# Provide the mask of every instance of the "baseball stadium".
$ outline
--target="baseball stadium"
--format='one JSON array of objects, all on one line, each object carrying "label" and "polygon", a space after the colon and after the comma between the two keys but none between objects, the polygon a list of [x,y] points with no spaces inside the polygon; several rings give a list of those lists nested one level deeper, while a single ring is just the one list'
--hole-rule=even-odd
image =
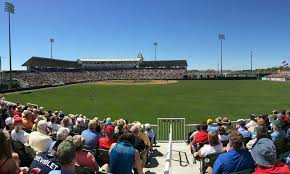
[{"label": "baseball stadium", "polygon": [[[186,174],[290,174],[290,70],[287,57],[289,49],[277,43],[287,44],[284,38],[288,33],[280,28],[290,28],[281,18],[290,17],[288,9],[284,9],[289,3],[283,2],[285,7],[279,6],[274,2],[262,4],[255,1],[248,3],[237,2],[238,6],[227,0],[220,4],[200,2],[155,2],[157,7],[151,7],[153,2],[127,3],[94,1],[83,3],[70,1],[71,7],[65,6],[64,2],[35,2],[28,4],[17,0],[13,2],[5,2],[5,11],[8,15],[8,31],[0,28],[0,33],[8,32],[8,57],[0,57],[0,174]],[[147,41],[156,35],[163,39],[164,49],[157,58],[158,41],[153,41],[154,55],[147,50]],[[50,58],[41,46],[43,37],[47,37],[48,30],[54,31],[54,36],[59,38],[59,44],[50,36]],[[244,52],[249,49],[259,53],[262,58],[253,64],[253,51],[250,51],[250,66],[244,64]],[[212,42],[205,35],[212,35],[213,28],[230,31],[226,33],[214,33],[217,41],[216,49],[212,49]],[[20,38],[15,44],[16,51],[12,50],[11,33]],[[283,16],[262,11],[272,9],[284,12]],[[263,34],[271,32],[269,38],[273,43],[267,45]],[[14,4],[18,4],[20,15],[14,14]],[[225,12],[217,11],[216,7],[232,9]],[[229,40],[229,45],[225,39],[229,32],[234,33]],[[219,15],[226,24],[216,24]],[[252,17],[247,16],[241,9],[248,9]],[[255,40],[250,40],[244,33],[251,33]],[[285,56],[282,60],[274,59],[274,55]],[[246,24],[252,25],[257,28],[242,28]],[[83,7],[80,14],[75,11],[76,7]],[[19,25],[11,23],[15,15]],[[271,37],[273,31],[277,31],[276,38]],[[264,23],[264,18],[275,19]],[[56,9],[52,13],[48,13],[47,9]],[[122,56],[132,54],[133,50],[137,54],[133,56]],[[144,8],[144,14],[140,12],[140,7]],[[188,45],[194,41],[194,48]],[[191,25],[193,18],[196,25]],[[196,38],[191,36],[198,32]],[[245,46],[249,39],[251,44]],[[154,12],[154,17],[148,12]],[[277,65],[272,62],[282,62]],[[194,30],[189,32],[188,27]],[[30,41],[24,44],[25,39]],[[270,25],[272,30],[267,30]],[[259,6],[260,12],[256,12]]]}]

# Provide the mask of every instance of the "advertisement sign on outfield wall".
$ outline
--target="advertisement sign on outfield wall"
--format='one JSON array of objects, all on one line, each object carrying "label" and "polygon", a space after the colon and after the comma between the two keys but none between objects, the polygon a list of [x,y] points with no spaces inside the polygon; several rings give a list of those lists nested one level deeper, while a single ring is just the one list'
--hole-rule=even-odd
[{"label": "advertisement sign on outfield wall", "polygon": [[266,80],[277,81],[286,81],[286,78],[274,78],[262,77],[262,80]]}]

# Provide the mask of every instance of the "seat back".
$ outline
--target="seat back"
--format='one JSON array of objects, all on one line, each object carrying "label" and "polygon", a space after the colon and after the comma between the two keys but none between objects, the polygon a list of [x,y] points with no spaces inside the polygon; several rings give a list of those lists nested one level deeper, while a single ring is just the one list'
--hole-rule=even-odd
[{"label": "seat back", "polygon": [[201,157],[200,164],[200,172],[201,174],[205,173],[205,172],[208,166],[209,167],[213,167],[213,165],[215,161],[221,153],[217,153],[219,154],[214,154],[208,155],[204,157]]},{"label": "seat back", "polygon": [[103,166],[105,164],[109,164],[110,162],[109,151],[107,150],[98,148],[98,149],[95,150],[94,155],[99,166]]},{"label": "seat back", "polygon": [[224,140],[226,141],[221,141],[221,142],[223,145],[223,147],[226,147],[229,142],[229,140]]},{"label": "seat back", "polygon": [[276,148],[276,150],[277,156],[278,156],[283,153],[287,151],[288,149],[286,142],[286,139],[284,138],[280,138],[278,139],[277,139],[273,142]]},{"label": "seat back", "polygon": [[78,174],[95,174],[95,172],[90,169],[86,167],[78,166],[80,165],[75,165],[75,172]]},{"label": "seat back", "polygon": [[244,145],[245,145],[252,139],[249,137],[245,137],[247,138],[243,138]]},{"label": "seat back", "polygon": [[236,172],[230,174],[250,174],[255,170],[251,168],[249,169],[248,169]]}]

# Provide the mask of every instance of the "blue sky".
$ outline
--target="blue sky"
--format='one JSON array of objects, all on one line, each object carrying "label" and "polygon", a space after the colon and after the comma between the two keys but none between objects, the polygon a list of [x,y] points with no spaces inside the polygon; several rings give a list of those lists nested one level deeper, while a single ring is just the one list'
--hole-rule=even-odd
[{"label": "blue sky", "polygon": [[[284,59],[290,60],[290,0],[284,0],[162,0],[51,0],[47,1],[33,0],[14,0],[15,8],[15,15],[11,16],[12,47],[13,69],[23,69],[22,64],[32,56],[50,57],[50,47],[49,38],[55,38],[53,53],[55,58],[74,60],[85,57],[106,58],[120,58],[136,57],[140,51],[146,60],[154,60],[154,47],[152,43],[157,41],[159,45],[157,49],[157,59],[187,59],[190,69],[207,69],[212,68],[217,69],[220,59],[220,43],[217,37],[218,33],[223,32],[226,38],[224,42],[224,69],[250,69],[250,51],[253,50],[253,68],[279,66]],[[8,17],[4,10],[4,1],[0,1],[0,54],[2,58],[3,69],[8,69]]]}]

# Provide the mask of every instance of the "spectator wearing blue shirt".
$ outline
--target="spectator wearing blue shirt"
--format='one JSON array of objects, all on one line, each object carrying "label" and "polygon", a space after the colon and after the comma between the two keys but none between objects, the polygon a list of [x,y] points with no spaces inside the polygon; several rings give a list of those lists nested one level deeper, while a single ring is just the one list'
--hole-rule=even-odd
[{"label": "spectator wearing blue shirt", "polygon": [[239,132],[240,132],[243,138],[251,138],[251,134],[247,129],[246,131],[245,125],[245,121],[243,120],[239,120],[241,121],[238,121],[236,126],[238,131]]},{"label": "spectator wearing blue shirt", "polygon": [[274,141],[280,138],[284,138],[286,135],[285,136],[285,132],[286,131],[282,130],[282,124],[281,120],[274,120],[273,122],[272,120],[272,125],[273,133],[271,135],[273,141]]},{"label": "spectator wearing blue shirt", "polygon": [[87,149],[91,150],[92,149],[96,149],[98,146],[98,141],[101,136],[99,132],[98,134],[96,131],[97,123],[95,120],[90,120],[88,124],[88,129],[82,132],[81,136],[85,139],[85,143],[84,145]]},{"label": "spectator wearing blue shirt", "polygon": [[289,127],[286,133],[286,137],[290,136],[290,129]]},{"label": "spectator wearing blue shirt", "polygon": [[247,149],[242,149],[243,145],[243,139],[241,134],[237,131],[232,131],[230,135],[229,144],[228,148],[226,153],[220,154],[213,165],[212,174],[228,174],[252,168],[254,168],[255,164],[254,161],[251,156]]},{"label": "spectator wearing blue shirt", "polygon": [[207,122],[208,127],[207,128],[207,132],[217,132],[218,129],[217,126],[213,125],[213,120],[212,119],[208,119]]}]

